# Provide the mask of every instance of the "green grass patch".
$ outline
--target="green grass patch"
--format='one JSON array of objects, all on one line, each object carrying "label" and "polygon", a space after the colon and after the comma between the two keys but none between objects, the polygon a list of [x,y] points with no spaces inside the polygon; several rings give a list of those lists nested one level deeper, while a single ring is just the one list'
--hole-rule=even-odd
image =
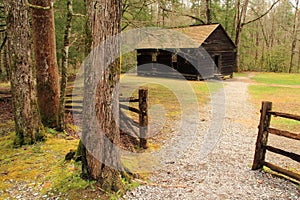
[{"label": "green grass patch", "polygon": [[256,82],[268,84],[288,85],[296,85],[300,86],[300,74],[295,74],[277,73],[258,73],[260,74],[256,74],[252,79],[256,81]]},{"label": "green grass patch", "polygon": [[95,188],[95,181],[86,181],[80,178],[81,168],[81,164],[73,161],[68,162],[64,161],[65,155],[72,149],[76,149],[78,144],[78,139],[67,140],[53,136],[52,134],[48,133],[46,142],[28,146],[22,146],[22,148],[13,148],[14,132],[0,138],[0,190],[2,194],[0,192],[0,199],[8,198],[12,198],[6,190],[15,187],[16,184],[25,184],[33,188],[33,191],[37,192],[41,195],[46,195],[52,197],[62,193],[64,199],[82,199],[83,197],[93,199],[98,197],[99,193],[103,196],[104,194]]},{"label": "green grass patch", "polygon": [[[47,127],[47,138],[45,142],[19,148],[14,148],[13,143],[14,137],[14,133],[4,134],[0,138],[0,191],[3,191],[0,198],[12,198],[6,190],[13,188],[15,184],[22,183],[32,186],[34,191],[43,194],[55,196],[60,193],[65,195],[61,198],[76,199],[93,199],[98,198],[99,191],[95,182],[85,181],[80,178],[81,168],[81,163],[77,164],[72,161],[68,162],[64,161],[65,155],[72,149],[77,149],[78,139],[68,140],[59,137],[60,133]],[[121,83],[121,92],[124,97],[137,96],[138,89],[137,85],[149,88],[149,108],[157,106],[156,108],[159,112],[164,111],[163,113],[167,119],[174,120],[179,119],[184,109],[194,112],[198,112],[194,105],[201,107],[210,99],[210,94],[219,91],[223,84],[218,83],[180,80],[157,78],[149,78],[133,76]],[[149,147],[143,155],[137,158],[127,157],[122,157],[122,162],[126,167],[135,171],[141,170],[141,176],[147,177],[153,166],[157,165],[157,160],[152,156],[151,152],[156,151],[160,148],[159,144],[149,141]],[[13,127],[13,120],[6,124],[0,124],[0,130],[8,127]],[[138,183],[124,183],[128,189],[137,187]],[[79,127],[67,123],[68,128],[76,131]],[[171,127],[164,127],[162,132],[170,132]],[[1,87],[8,87],[9,85],[2,84]],[[137,103],[131,105],[137,107]],[[115,194],[117,198],[120,194]],[[139,118],[136,114],[135,118]]]},{"label": "green grass patch", "polygon": [[249,75],[247,73],[241,72],[235,72],[233,75],[233,77],[246,77]]},{"label": "green grass patch", "polygon": [[[121,80],[120,91],[123,97],[133,97],[138,98],[138,89],[141,87],[148,88],[148,93],[149,103],[148,107],[149,111],[149,122],[155,124],[159,124],[165,120],[174,122],[174,121],[179,120],[182,114],[187,111],[188,114],[195,113],[199,113],[198,108],[200,109],[210,98],[210,93],[218,92],[223,87],[222,83],[197,81],[191,81],[174,79],[150,77],[142,77],[131,75],[123,75]],[[148,140],[148,144],[149,148],[141,154],[139,154],[132,156],[123,156],[121,160],[124,166],[131,171],[139,173],[139,176],[146,179],[153,168],[157,166],[159,162],[156,159],[151,153],[158,151],[161,147],[160,141],[165,140],[172,131],[171,123],[163,123],[163,126],[155,136],[160,139]],[[138,121],[138,115],[127,112],[126,114]],[[137,108],[138,103],[129,103],[130,106]]]},{"label": "green grass patch", "polygon": [[[222,83],[210,82],[181,80],[164,78],[148,77],[142,77],[131,75],[125,75],[121,77],[120,92],[123,97],[129,97],[133,96],[137,98],[138,96],[138,91],[139,87],[148,88],[149,92],[149,108],[155,105],[161,106],[165,111],[168,118],[176,119],[181,116],[182,111],[186,109],[190,109],[196,111],[195,105],[202,106],[210,99],[210,94],[219,91],[222,87]],[[137,106],[137,103],[132,103],[131,106]]]},{"label": "green grass patch", "polygon": [[10,82],[0,82],[0,88],[10,88]]},{"label": "green grass patch", "polygon": [[[252,97],[252,100],[257,107],[259,111],[262,101],[269,101],[273,102],[273,110],[275,111],[288,113],[300,115],[300,88],[293,88],[274,86],[251,85],[248,89]],[[277,117],[273,117],[272,120],[271,125],[278,128],[283,129],[294,131],[298,131],[299,133],[300,127],[300,122],[298,121],[281,118]]]},{"label": "green grass patch", "polygon": [[296,132],[294,133],[299,133],[300,129],[300,122],[298,121],[282,118],[277,117],[273,117],[271,123],[274,127],[278,127],[279,129],[290,130]]}]

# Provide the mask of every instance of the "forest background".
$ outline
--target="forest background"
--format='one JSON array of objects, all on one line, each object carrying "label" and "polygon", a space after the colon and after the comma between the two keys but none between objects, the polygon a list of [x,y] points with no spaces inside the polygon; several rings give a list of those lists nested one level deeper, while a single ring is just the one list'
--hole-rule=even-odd
[{"label": "forest background", "polygon": [[[221,23],[237,47],[237,63],[239,71],[250,71],[298,73],[300,69],[299,18],[298,8],[300,0],[226,0],[222,1],[216,0],[125,0],[121,1],[115,0],[64,0],[52,2],[52,0],[0,0],[0,76],[2,97],[1,111],[6,111],[2,108],[9,108],[5,114],[13,115],[15,130],[15,138],[6,137],[9,131],[3,130],[3,141],[16,147],[33,144],[49,137],[45,132],[66,133],[65,112],[67,97],[66,93],[79,67],[91,49],[98,45],[102,39],[130,29],[146,27],[160,27],[165,28],[184,27],[195,25]],[[118,144],[120,135],[119,129],[115,127],[116,123],[112,117],[112,107],[118,108],[118,99],[111,97],[120,95],[110,89],[116,86],[119,79],[119,61],[118,59],[106,69],[106,79],[99,84],[93,78],[92,67],[85,67],[85,79],[83,99],[96,98],[91,101],[83,101],[83,108],[94,108],[88,104],[96,101],[96,105],[103,105],[104,109],[97,113],[98,121],[102,124],[113,144]],[[116,192],[122,190],[122,186],[119,172],[91,159],[93,156],[87,156],[87,151],[80,142],[76,157],[80,157],[82,161],[82,177],[99,181],[101,188],[106,191],[112,190]],[[122,72],[126,72],[132,68],[136,68],[136,51],[121,56]],[[104,151],[105,158],[113,158],[119,166],[120,158],[118,154],[111,157],[112,151],[105,149],[106,145],[99,145],[100,149]],[[107,47],[108,51],[111,55],[119,55],[118,44]],[[85,135],[98,132],[85,125],[82,131]],[[85,109],[83,120],[89,120],[93,110]],[[90,95],[89,89],[94,89],[97,85],[97,95]],[[7,125],[5,115],[0,116],[4,119],[3,126]],[[4,150],[13,153],[18,152],[8,148]],[[99,66],[105,66],[102,62]],[[10,84],[5,84],[10,80]],[[6,142],[9,138],[10,143]]]},{"label": "forest background", "polygon": [[[299,7],[299,0],[279,0],[275,1],[267,0],[123,0],[122,27],[123,31],[134,28],[149,27],[160,27],[169,28],[211,23],[221,23],[238,48],[238,65],[240,71],[256,71],[285,72],[300,73],[300,39],[299,35],[300,27],[298,7]],[[73,7],[72,30],[70,36],[69,61],[70,66],[68,70],[69,74],[74,74],[86,56],[86,35],[86,14],[85,1],[79,0],[73,2]],[[54,2],[55,29],[58,65],[61,67],[63,54],[65,29],[67,21],[67,4],[68,0],[62,0]],[[1,79],[7,79],[9,73],[7,67],[8,58],[6,40],[6,28],[4,7],[1,5],[1,20],[0,24],[1,32],[0,38],[1,44],[0,49],[1,51],[0,74]],[[122,56],[122,72],[126,72],[129,68],[136,67],[136,61],[135,52]]]}]

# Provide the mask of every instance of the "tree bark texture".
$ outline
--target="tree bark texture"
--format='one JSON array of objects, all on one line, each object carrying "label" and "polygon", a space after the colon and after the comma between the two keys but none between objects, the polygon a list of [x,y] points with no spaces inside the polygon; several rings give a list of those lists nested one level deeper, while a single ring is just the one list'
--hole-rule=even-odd
[{"label": "tree bark texture", "polygon": [[[52,0],[31,0],[32,16],[32,28],[35,60],[36,70],[38,101],[42,122],[46,126],[57,128],[58,124],[59,100],[59,79],[57,62],[56,53],[55,32],[54,25],[54,15],[52,5]],[[40,7],[44,7],[45,9],[40,8]],[[50,9],[46,9],[47,7]]]},{"label": "tree bark texture", "polygon": [[4,46],[3,55],[3,63],[6,73],[5,72],[6,76],[6,80],[9,81],[10,81],[10,74],[11,76],[8,60],[8,55],[7,50],[8,52],[8,45],[6,45]]},{"label": "tree bark texture", "polygon": [[204,1],[207,3],[205,3],[206,9],[206,24],[211,24],[211,16],[210,7],[211,1],[209,0]]},{"label": "tree bark texture", "polygon": [[83,124],[83,133],[82,140],[84,145],[83,150],[83,163],[82,165],[83,171],[89,178],[97,180],[103,189],[109,191],[117,191],[122,189],[121,176],[120,170],[122,170],[118,148],[116,148],[120,142],[119,125],[119,103],[118,99],[119,95],[117,87],[119,80],[120,69],[119,62],[115,58],[119,57],[119,41],[110,37],[120,33],[121,9],[121,1],[117,0],[86,0],[87,5],[88,23],[90,28],[92,37],[92,52],[89,58],[88,64],[85,65],[85,74]]},{"label": "tree bark texture", "polygon": [[294,21],[292,31],[292,37],[291,54],[290,59],[289,68],[288,72],[291,73],[293,71],[294,63],[294,58],[296,53],[295,52],[296,47],[298,38],[297,39],[298,31],[297,29],[298,25],[298,14],[299,0],[296,0],[296,3],[294,17]]},{"label": "tree bark texture", "polygon": [[297,68],[296,73],[300,73],[300,47],[298,47],[298,53],[299,51],[298,56]]},{"label": "tree bark texture", "polygon": [[8,71],[4,68],[6,68],[6,64],[5,66],[3,60],[4,56],[3,54],[5,53],[2,54],[2,52],[5,52],[3,51],[6,47],[7,39],[6,33],[4,33],[0,36],[2,40],[3,38],[3,40],[0,47],[0,79],[5,80],[7,80],[8,74],[6,72]]},{"label": "tree bark texture", "polygon": [[61,131],[65,129],[65,97],[67,81],[67,71],[69,60],[69,56],[70,38],[72,25],[73,9],[73,2],[72,0],[68,0],[67,5],[67,10],[68,8],[66,27],[64,37],[64,46],[62,54],[62,62],[61,77],[60,90],[61,88],[60,94],[59,109],[59,113],[58,120],[59,128]]},{"label": "tree bark texture", "polygon": [[31,44],[30,27],[28,17],[28,12],[26,4],[22,1],[8,0],[10,1],[5,1],[5,6],[7,14],[7,29],[8,43],[9,57],[10,75],[14,117],[16,134],[15,145],[20,146],[26,144],[32,144],[39,140],[43,140],[43,130],[40,119],[36,97],[36,90],[34,82],[33,70],[31,56]]},{"label": "tree bark texture", "polygon": [[241,49],[240,45],[241,35],[242,35],[243,23],[245,22],[247,11],[249,0],[244,0],[241,10],[240,12],[240,0],[236,0],[235,7],[236,7],[235,10],[235,44],[237,47],[237,51],[236,60],[238,71],[240,71],[240,49]]}]

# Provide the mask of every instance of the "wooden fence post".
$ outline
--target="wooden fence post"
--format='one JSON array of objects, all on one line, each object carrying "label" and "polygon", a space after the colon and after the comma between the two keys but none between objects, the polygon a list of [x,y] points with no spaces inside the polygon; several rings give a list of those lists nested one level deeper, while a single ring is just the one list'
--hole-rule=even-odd
[{"label": "wooden fence post", "polygon": [[140,147],[146,149],[147,147],[147,139],[146,139],[148,131],[148,90],[146,89],[140,89],[139,92],[139,111],[140,109],[139,116],[139,123],[140,129],[139,127],[140,133]]},{"label": "wooden fence post", "polygon": [[256,143],[256,147],[255,152],[254,159],[252,167],[252,171],[253,170],[261,169],[263,167],[265,159],[266,147],[268,139],[268,130],[270,123],[271,118],[271,114],[269,112],[272,108],[272,102],[263,101],[262,104],[261,112],[260,121],[258,128],[259,129]]}]

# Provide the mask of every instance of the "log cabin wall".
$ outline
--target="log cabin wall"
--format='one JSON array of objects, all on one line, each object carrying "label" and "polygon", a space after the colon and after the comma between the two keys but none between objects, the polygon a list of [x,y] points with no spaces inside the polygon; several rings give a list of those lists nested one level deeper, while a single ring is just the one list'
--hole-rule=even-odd
[{"label": "log cabin wall", "polygon": [[[170,44],[170,48],[166,49],[161,49],[154,47],[149,49],[149,45],[144,48],[137,49],[137,61],[138,67],[137,69],[138,75],[157,76],[164,76],[168,77],[172,76],[176,76],[176,72],[180,73],[184,76],[190,78],[200,79],[202,78],[197,69],[197,67],[201,68],[201,73],[204,73],[206,78],[210,76],[211,77],[217,74],[220,74],[224,76],[233,74],[236,70],[236,47],[224,29],[220,24],[216,24],[212,25],[207,25],[191,27],[181,29],[177,29],[177,31],[181,31],[185,34],[190,36],[200,48],[187,48],[183,46],[180,48],[172,48],[172,44]],[[204,56],[202,56],[203,49],[206,51]]]},{"label": "log cabin wall", "polygon": [[208,38],[203,42],[202,46],[211,56],[213,60],[218,68],[219,72],[224,75],[229,75],[236,71],[236,47],[225,31],[222,27],[223,26],[218,26]]}]

